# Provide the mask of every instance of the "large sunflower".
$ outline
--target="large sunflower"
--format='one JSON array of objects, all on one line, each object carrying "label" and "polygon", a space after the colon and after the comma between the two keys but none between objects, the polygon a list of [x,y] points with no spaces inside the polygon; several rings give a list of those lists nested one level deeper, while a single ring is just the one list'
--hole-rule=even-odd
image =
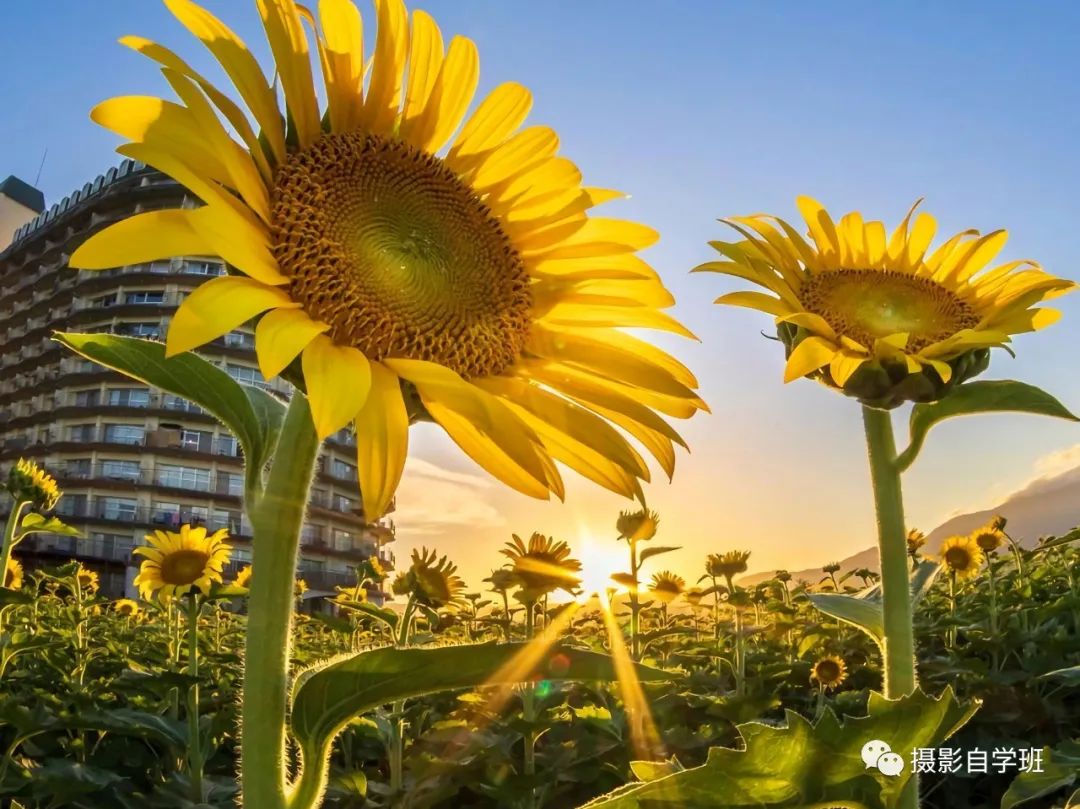
[{"label": "large sunflower", "polygon": [[527,543],[516,533],[500,552],[510,560],[514,577],[521,588],[518,598],[527,603],[534,602],[543,596],[559,589],[572,593],[576,590],[581,581],[582,562],[571,557],[571,549],[565,541],[554,539],[534,531]]},{"label": "large sunflower", "polygon": [[162,600],[184,595],[194,588],[208,595],[213,582],[222,583],[222,569],[229,559],[231,548],[226,542],[227,534],[224,528],[208,536],[205,527],[192,527],[186,524],[181,526],[180,533],[155,531],[145,537],[149,545],[136,548],[133,553],[146,557],[134,582],[144,599],[149,600],[156,592]]},{"label": "large sunflower", "polygon": [[[476,463],[515,489],[542,499],[565,493],[554,459],[621,495],[638,497],[649,472],[640,455],[611,424],[637,438],[671,476],[678,434],[655,411],[685,419],[706,406],[693,391],[698,382],[684,365],[621,327],[651,328],[693,336],[663,310],[674,303],[655,271],[634,254],[656,241],[657,233],[639,224],[590,216],[592,208],[621,194],[582,185],[579,169],[557,153],[558,137],[548,126],[521,127],[532,104],[529,91],[517,83],[502,83],[467,115],[478,83],[478,53],[472,41],[456,36],[445,49],[438,26],[421,10],[409,17],[402,0],[376,0],[378,29],[368,69],[360,14],[351,0],[320,0],[319,21],[292,0],[258,0],[284,102],[243,42],[217,18],[188,0],[165,0],[170,10],[218,59],[252,118],[173,52],[149,40],[126,36],[121,42],[158,62],[181,103],[140,96],[115,97],[94,108],[92,119],[131,141],[117,151],[168,173],[206,203],[202,208],[140,213],[93,236],[72,255],[73,268],[103,269],[176,255],[218,254],[238,272],[203,284],[177,311],[166,338],[169,356],[197,348],[257,316],[256,353],[265,378],[285,373],[306,390],[320,438],[354,422],[359,441],[360,484],[369,520],[385,513],[403,469],[410,419],[433,418]],[[322,68],[327,104],[321,110],[312,70],[312,42]]]},{"label": "large sunflower", "polygon": [[695,270],[718,272],[749,280],[767,292],[741,291],[723,295],[715,302],[758,309],[774,316],[788,355],[785,382],[809,376],[875,407],[894,407],[904,401],[934,401],[955,385],[983,371],[987,366],[990,348],[1007,346],[1013,334],[1041,329],[1058,320],[1058,311],[1033,305],[1068,292],[1076,284],[1045,273],[1036,262],[1021,260],[986,269],[1005,244],[1008,232],[1000,230],[983,235],[971,230],[958,233],[932,252],[928,249],[937,229],[934,217],[922,212],[912,221],[914,207],[889,238],[882,222],[864,220],[858,212],[847,213],[836,224],[818,201],[800,196],[797,204],[808,225],[810,243],[784,220],[762,214],[725,220],[745,238],[741,242],[711,242],[726,260],[703,263]]}]

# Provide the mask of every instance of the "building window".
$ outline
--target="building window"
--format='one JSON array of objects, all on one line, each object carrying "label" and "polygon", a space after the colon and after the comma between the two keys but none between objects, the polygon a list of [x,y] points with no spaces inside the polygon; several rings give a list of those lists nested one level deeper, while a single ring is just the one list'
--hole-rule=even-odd
[{"label": "building window", "polygon": [[101,463],[101,474],[104,478],[137,482],[140,478],[141,470],[140,465],[138,461],[123,460],[106,460]]},{"label": "building window", "polygon": [[335,458],[331,460],[330,469],[330,475],[336,478],[352,480],[357,478],[357,465]]},{"label": "building window", "polygon": [[164,409],[183,411],[193,413],[202,413],[203,411],[200,407],[178,396],[170,394],[163,395],[162,401]]},{"label": "building window", "polygon": [[93,407],[100,404],[100,390],[96,389],[89,389],[74,392],[74,405],[80,407]]},{"label": "building window", "polygon": [[212,434],[208,432],[184,428],[180,429],[180,447],[187,450],[205,452],[209,451],[212,439]]},{"label": "building window", "polygon": [[109,497],[99,498],[99,513],[101,517],[106,519],[131,521],[135,520],[137,511],[137,500],[126,498]]},{"label": "building window", "polygon": [[117,300],[115,292],[111,294],[99,296],[91,299],[89,303],[92,308],[105,308],[115,305]]},{"label": "building window", "polygon": [[243,384],[256,385],[265,384],[265,380],[254,367],[241,366],[229,363],[225,367],[226,373],[236,381]]},{"label": "building window", "polygon": [[242,496],[244,489],[244,482],[243,475],[239,473],[222,471],[217,473],[216,478],[216,492],[237,496]]},{"label": "building window", "polygon": [[200,491],[210,491],[210,475],[209,470],[175,465],[163,465],[159,464],[155,471],[157,485]]},{"label": "building window", "polygon": [[143,408],[149,406],[150,396],[149,390],[145,388],[112,388],[107,391],[108,404],[112,406],[138,407]]},{"label": "building window", "polygon": [[225,271],[223,266],[215,262],[201,261],[189,261],[184,263],[183,268],[183,273],[190,274],[212,276],[217,276],[224,275]]},{"label": "building window", "polygon": [[345,513],[351,512],[357,507],[357,503],[349,498],[339,494],[334,494],[332,502],[332,508],[337,511]]},{"label": "building window", "polygon": [[135,544],[131,535],[97,532],[90,533],[90,538],[95,545],[94,552],[109,559],[124,559],[130,554]]},{"label": "building window", "polygon": [[254,334],[237,331],[228,332],[224,337],[224,344],[228,347],[247,349],[253,349],[255,345]]},{"label": "building window", "polygon": [[219,436],[215,441],[215,445],[214,450],[215,454],[233,457],[239,457],[240,453],[239,443],[234,436],[224,435],[226,436]]},{"label": "building window", "polygon": [[162,290],[155,290],[153,291],[148,291],[130,292],[126,294],[125,301],[126,304],[160,304],[164,303],[166,293]]},{"label": "building window", "polygon": [[348,532],[335,528],[333,538],[333,547],[335,551],[346,552],[352,550],[353,540],[352,535]]},{"label": "building window", "polygon": [[156,322],[123,322],[117,324],[115,332],[119,335],[138,337],[142,338],[159,339],[161,336],[161,324]]},{"label": "building window", "polygon": [[105,426],[104,437],[106,442],[111,443],[138,445],[144,443],[145,427],[138,425],[110,424]]},{"label": "building window", "polygon": [[96,437],[96,426],[93,424],[83,424],[81,425],[72,425],[68,427],[68,439],[73,442],[78,442],[85,443],[94,441]]},{"label": "building window", "polygon": [[65,468],[67,477],[73,478],[85,479],[91,477],[92,467],[91,459],[87,458],[85,459],[76,459],[68,460]]}]

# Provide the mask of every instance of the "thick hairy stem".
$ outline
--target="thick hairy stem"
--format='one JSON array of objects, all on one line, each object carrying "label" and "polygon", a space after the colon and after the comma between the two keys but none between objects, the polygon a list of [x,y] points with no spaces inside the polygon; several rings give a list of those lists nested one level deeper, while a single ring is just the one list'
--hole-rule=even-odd
[{"label": "thick hairy stem", "polygon": [[201,747],[199,720],[199,694],[198,625],[200,605],[197,597],[193,594],[189,597],[188,610],[188,650],[187,673],[192,680],[188,690],[187,702],[188,750],[187,760],[192,799],[197,804],[203,802],[203,773],[204,763]]},{"label": "thick hairy stem", "polygon": [[2,586],[6,578],[7,570],[14,544],[14,538],[23,510],[29,501],[19,500],[14,503],[5,524],[0,553],[0,586]]},{"label": "thick hairy stem", "polygon": [[[285,754],[290,640],[297,553],[309,487],[319,447],[306,398],[297,390],[291,399],[265,491],[255,503],[246,503],[254,530],[253,547],[253,574],[250,589],[242,705],[241,776],[244,806],[260,809],[284,809],[289,804]],[[314,803],[292,805],[300,809],[306,809]]]},{"label": "thick hairy stem", "polygon": [[[863,406],[863,416],[876,513],[883,602],[884,624],[883,652],[885,667],[884,691],[887,698],[896,699],[912,693],[917,688],[912,607],[907,559],[906,529],[903,506],[901,483],[890,412]],[[916,809],[918,805],[918,779],[913,775],[898,798],[897,809]]]}]

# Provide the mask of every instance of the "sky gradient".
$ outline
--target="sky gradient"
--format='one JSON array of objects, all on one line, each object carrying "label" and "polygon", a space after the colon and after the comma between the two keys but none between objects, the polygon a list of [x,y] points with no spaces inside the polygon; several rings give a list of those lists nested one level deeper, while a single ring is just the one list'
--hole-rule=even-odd
[{"label": "sky gradient", "polygon": [[[741,286],[733,279],[687,272],[714,256],[706,241],[729,236],[716,217],[765,211],[794,219],[797,194],[815,195],[837,216],[853,208],[893,226],[918,196],[948,234],[966,228],[1011,230],[1002,259],[1034,258],[1058,275],[1080,280],[1073,234],[1080,216],[1080,163],[1075,136],[1080,127],[1080,58],[1073,34],[1080,22],[1080,7],[1066,2],[853,3],[661,3],[631,6],[611,0],[510,3],[493,0],[432,0],[418,5],[434,15],[445,33],[473,37],[481,53],[481,93],[508,79],[524,82],[536,95],[530,122],[552,124],[561,134],[562,152],[582,168],[587,184],[624,190],[633,197],[610,205],[610,214],[655,226],[663,239],[646,254],[679,301],[674,312],[702,341],[656,338],[694,370],[713,412],[678,425],[693,453],[680,456],[673,485],[656,469],[648,504],[661,512],[662,543],[684,548],[662,560],[693,581],[707,552],[741,548],[752,550],[751,569],[798,568],[826,562],[873,545],[873,517],[858,406],[805,379],[784,387],[782,349],[759,334],[772,324],[760,313],[711,306],[714,297]],[[217,79],[205,50],[153,0],[38,3],[18,0],[5,10],[5,48],[0,57],[2,177],[11,172],[33,183],[45,148],[49,149],[38,183],[50,204],[116,162],[116,138],[88,121],[89,108],[112,94],[169,94],[153,64],[115,43],[119,35],[138,34],[162,42]],[[567,503],[539,503],[496,485],[429,426],[414,428],[413,453],[399,496],[399,561],[417,544],[431,544],[458,562],[473,587],[500,561],[496,550],[512,533],[551,532],[591,555],[620,552],[613,539],[615,517],[628,503],[567,473]],[[1058,463],[1052,455],[1080,443],[1080,427],[1031,417],[1007,416],[965,420],[939,428],[905,479],[909,524],[931,529],[952,513],[986,507]],[[1074,410],[1080,410],[1076,347],[1080,339],[1080,294],[1060,300],[1065,319],[1046,331],[1016,339],[1017,359],[998,351],[985,378],[1018,378],[1047,388]],[[268,65],[253,2],[218,0],[204,4],[224,18]],[[374,17],[362,4],[369,34]]]}]

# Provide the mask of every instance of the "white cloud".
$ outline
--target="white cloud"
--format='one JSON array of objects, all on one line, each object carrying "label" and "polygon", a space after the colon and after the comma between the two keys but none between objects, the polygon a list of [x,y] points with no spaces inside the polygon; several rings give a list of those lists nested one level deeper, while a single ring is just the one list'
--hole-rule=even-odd
[{"label": "white cloud", "polygon": [[456,528],[486,529],[505,525],[505,518],[488,500],[488,494],[494,490],[490,481],[482,476],[449,470],[429,461],[411,456],[407,461],[404,474],[397,493],[397,509],[392,516],[401,538],[437,536]]},{"label": "white cloud", "polygon": [[1029,484],[1045,478],[1053,477],[1074,469],[1080,466],[1080,444],[1074,444],[1073,446],[1052,452],[1037,459],[1034,465],[1036,475]]}]

